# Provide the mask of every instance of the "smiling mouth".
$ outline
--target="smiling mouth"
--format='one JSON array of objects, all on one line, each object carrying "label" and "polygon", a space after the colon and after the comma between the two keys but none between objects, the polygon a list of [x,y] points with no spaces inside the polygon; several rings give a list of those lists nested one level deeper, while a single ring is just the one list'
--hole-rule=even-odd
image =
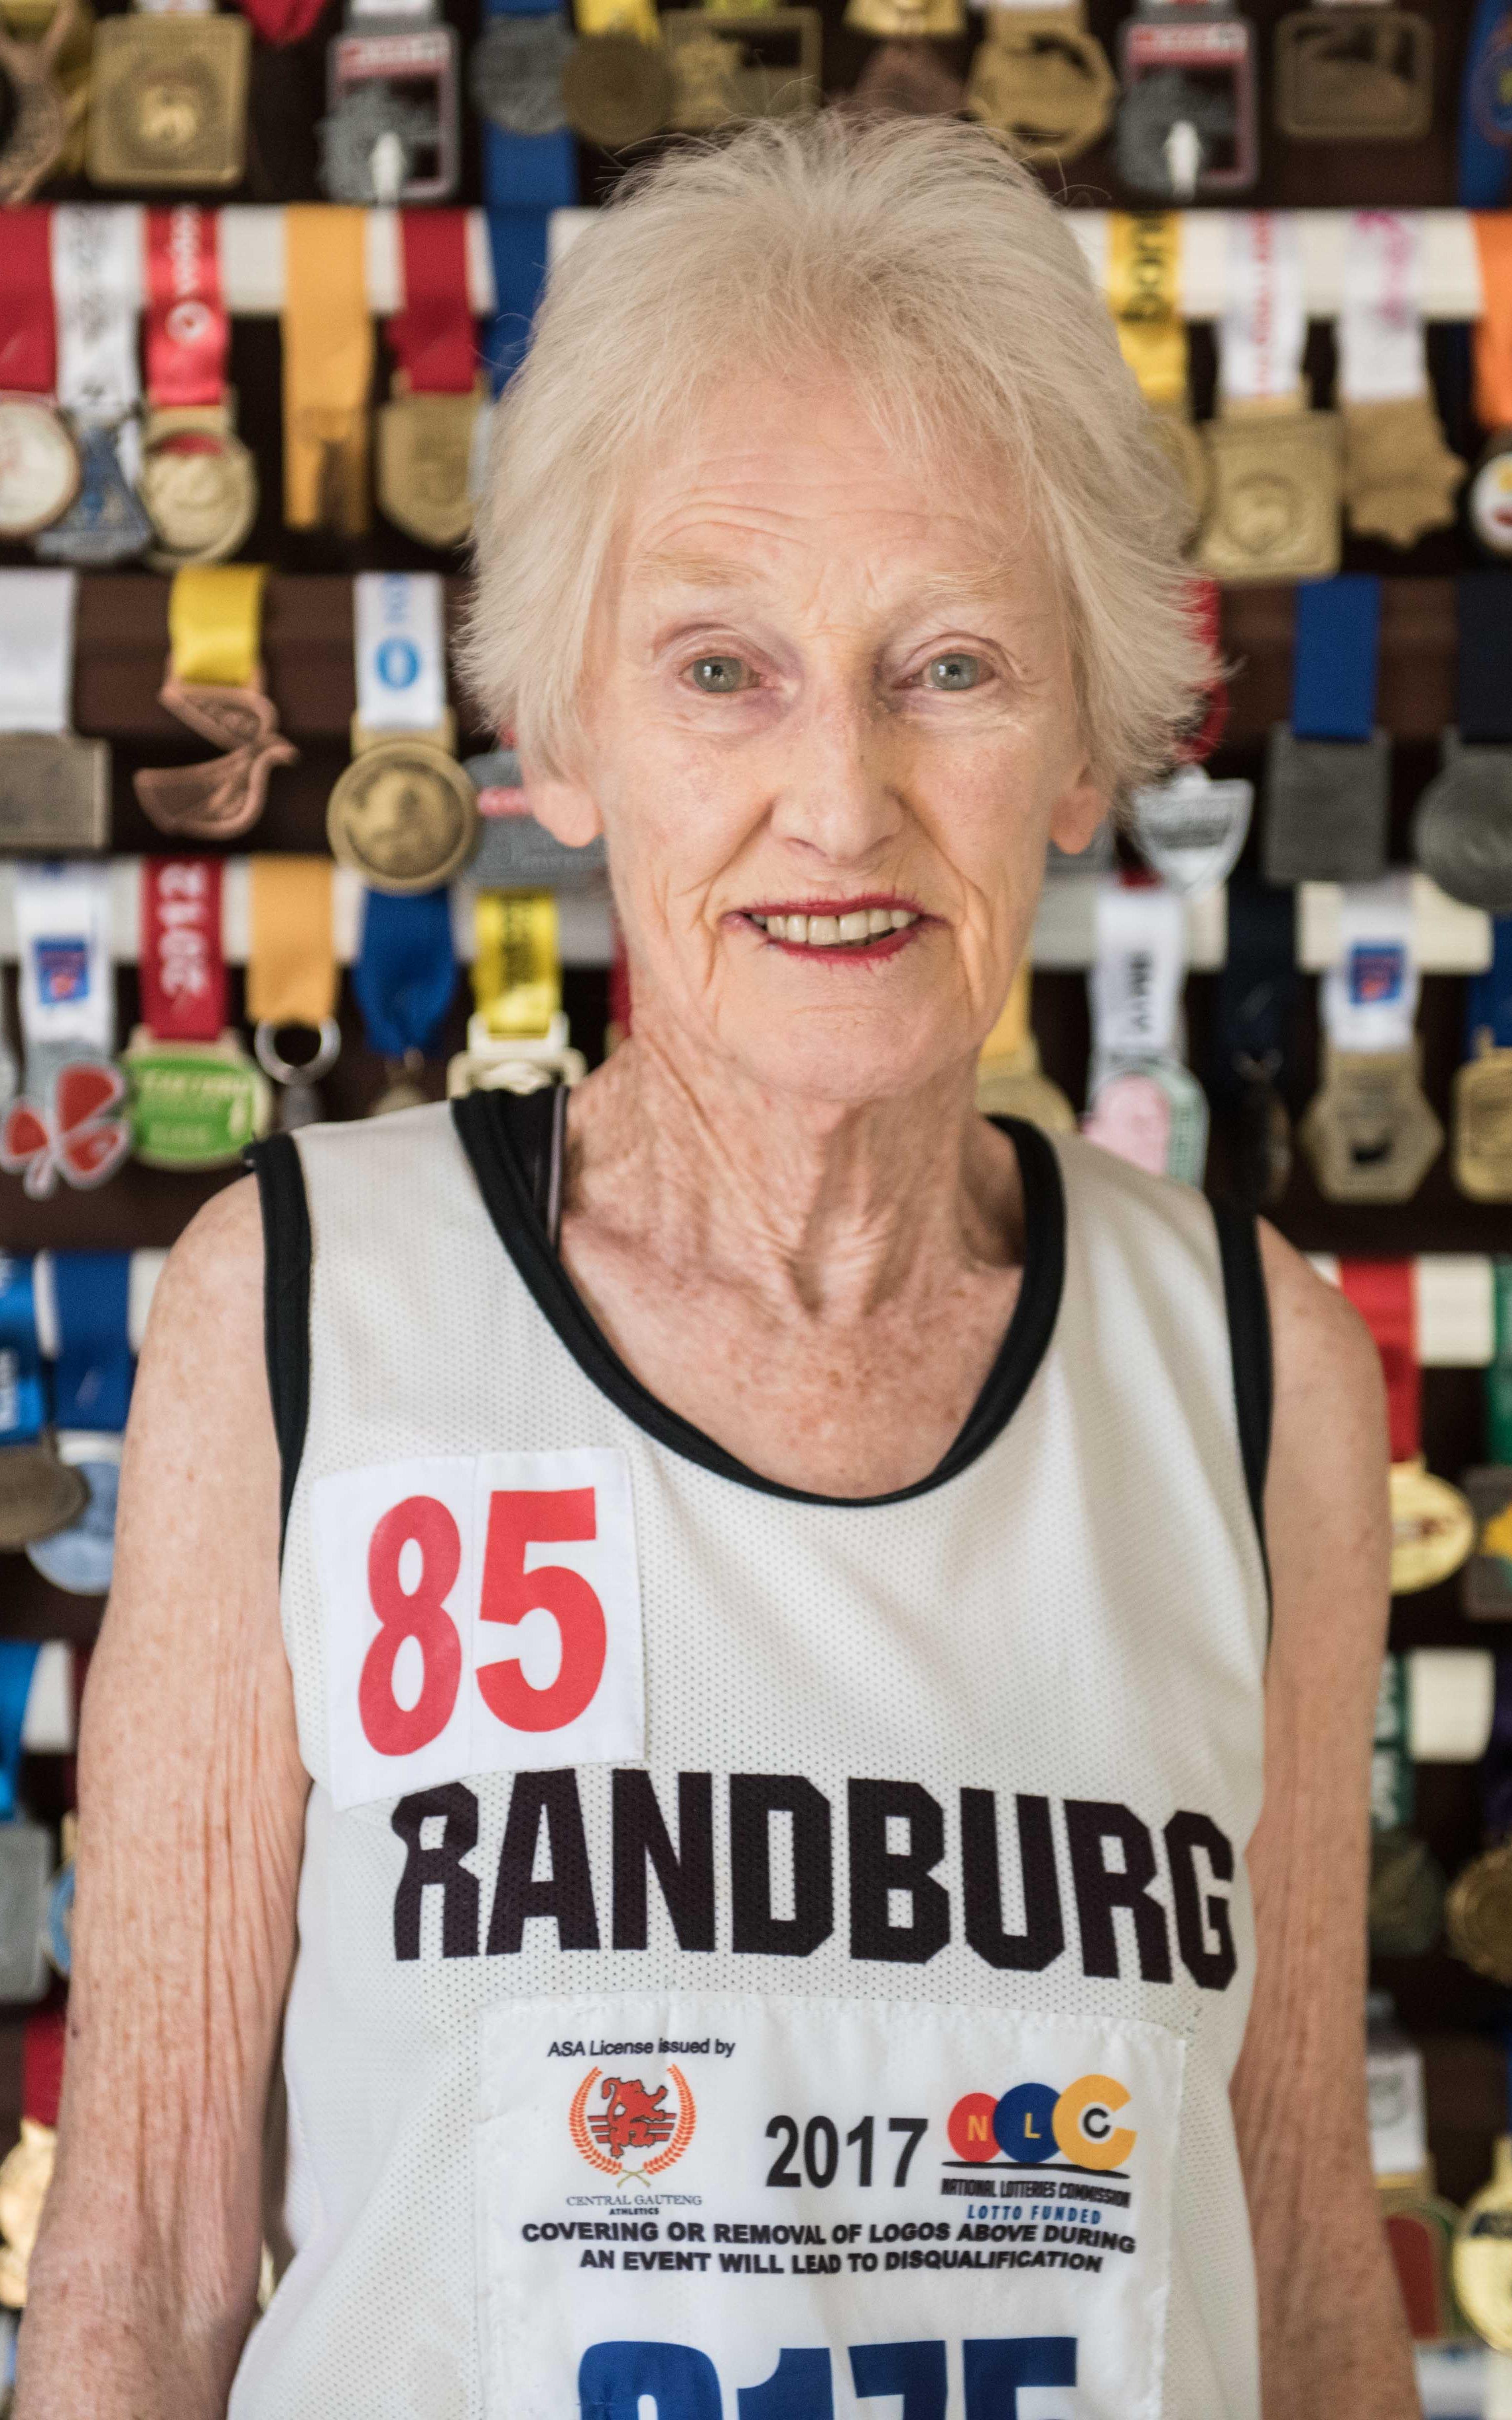
[{"label": "smiling mouth", "polygon": [[746,921],[773,942],[787,948],[874,957],[890,954],[925,921],[921,910],[893,904],[846,903],[827,911],[744,910]]}]

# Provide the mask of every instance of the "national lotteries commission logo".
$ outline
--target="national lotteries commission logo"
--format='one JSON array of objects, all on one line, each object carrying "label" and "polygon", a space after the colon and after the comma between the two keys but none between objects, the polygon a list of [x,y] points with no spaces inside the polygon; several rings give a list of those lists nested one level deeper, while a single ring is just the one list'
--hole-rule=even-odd
[{"label": "national lotteries commission logo", "polygon": [[599,2067],[593,2067],[575,2091],[569,2113],[569,2129],[575,2148],[590,2165],[616,2180],[648,2178],[665,2171],[682,2157],[693,2136],[697,2113],[692,2091],[678,2066],[669,2065],[668,2081],[651,2091],[640,2079],[605,2075]]},{"label": "national lotteries commission logo", "polygon": [[979,2169],[1053,2166],[1101,2175],[1122,2172],[1138,2138],[1135,2130],[1115,2125],[1115,2117],[1130,2102],[1130,2092],[1116,2078],[1089,2072],[1060,2091],[1044,2083],[1027,2082],[1011,2086],[998,2098],[984,2092],[967,2093],[954,2104],[947,2123],[948,2138],[956,2156],[951,2165]]}]

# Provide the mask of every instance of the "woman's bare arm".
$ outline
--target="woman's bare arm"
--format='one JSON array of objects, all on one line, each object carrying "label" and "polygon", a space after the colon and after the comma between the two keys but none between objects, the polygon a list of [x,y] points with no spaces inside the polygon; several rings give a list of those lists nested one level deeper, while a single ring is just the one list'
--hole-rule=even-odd
[{"label": "woman's bare arm", "polygon": [[1276,1412],[1265,1508],[1275,1614],[1266,1690],[1265,1806],[1249,1852],[1257,1935],[1257,1987],[1233,2096],[1258,2270],[1264,2411],[1269,2420],[1416,2420],[1419,2407],[1408,2335],[1378,2213],[1369,2153],[1364,2072],[1369,1740],[1389,1605],[1386,1427],[1376,1347],[1350,1305],[1270,1230],[1261,1230],[1274,1339]]},{"label": "woman's bare arm", "polygon": [[260,2158],[265,2106],[295,1939],[295,1906],[306,1790],[277,1607],[278,1463],[263,1363],[261,1223],[251,1182],[229,1188],[200,1213],[171,1256],[157,1290],[124,1454],[114,1587],[87,1686],[82,1724],[77,1910],[58,2167],[36,2253],[21,2348],[17,2420],[218,2420],[255,2306],[260,2243]]}]

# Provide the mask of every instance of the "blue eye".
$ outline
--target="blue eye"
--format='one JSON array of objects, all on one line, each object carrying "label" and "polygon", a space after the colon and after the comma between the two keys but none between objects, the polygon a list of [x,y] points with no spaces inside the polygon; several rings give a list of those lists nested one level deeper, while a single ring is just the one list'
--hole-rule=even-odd
[{"label": "blue eye", "polygon": [[715,694],[733,693],[748,685],[748,668],[741,658],[719,655],[696,659],[689,670],[695,686],[706,693]]},{"label": "blue eye", "polygon": [[965,652],[953,651],[936,657],[926,665],[922,677],[923,686],[941,691],[962,691],[975,688],[985,675],[981,659]]}]

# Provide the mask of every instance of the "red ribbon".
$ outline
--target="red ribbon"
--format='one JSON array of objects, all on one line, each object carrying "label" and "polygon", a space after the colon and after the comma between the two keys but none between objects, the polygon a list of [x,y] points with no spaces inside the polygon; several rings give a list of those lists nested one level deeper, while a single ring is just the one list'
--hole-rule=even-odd
[{"label": "red ribbon", "polygon": [[147,304],[146,337],[147,383],[149,401],[159,408],[213,405],[224,399],[231,324],[222,296],[215,214],[189,205],[147,212]]},{"label": "red ribbon", "polygon": [[386,334],[413,393],[470,394],[475,381],[476,351],[468,285],[466,212],[457,209],[401,211],[405,306],[388,321]]},{"label": "red ribbon", "polygon": [[56,2128],[66,2048],[67,2006],[61,2003],[30,2011],[23,2024],[22,2049],[22,2114],[39,2123]]},{"label": "red ribbon", "polygon": [[262,40],[280,47],[300,41],[312,33],[324,11],[326,0],[241,0],[242,9]]},{"label": "red ribbon", "polygon": [[1421,1371],[1417,1355],[1413,1268],[1412,1261],[1339,1261],[1339,1286],[1369,1326],[1381,1357],[1387,1392],[1391,1459],[1396,1463],[1410,1461],[1419,1453],[1421,1442]]},{"label": "red ribbon", "polygon": [[[1221,678],[1216,678],[1205,693],[1203,719],[1199,728],[1176,751],[1179,762],[1204,762],[1220,744],[1228,719],[1229,700],[1227,686]],[[1220,586],[1216,580],[1204,576],[1193,576],[1188,582],[1187,613],[1196,635],[1218,660],[1221,648]]]},{"label": "red ribbon", "polygon": [[156,1040],[214,1041],[222,1032],[226,1019],[226,977],[222,947],[221,909],[222,868],[218,860],[197,857],[145,860],[141,898],[141,995],[144,1016]]},{"label": "red ribbon", "polygon": [[24,207],[6,210],[0,250],[0,390],[50,396],[54,392],[56,343],[51,260],[51,209],[45,207]]}]

